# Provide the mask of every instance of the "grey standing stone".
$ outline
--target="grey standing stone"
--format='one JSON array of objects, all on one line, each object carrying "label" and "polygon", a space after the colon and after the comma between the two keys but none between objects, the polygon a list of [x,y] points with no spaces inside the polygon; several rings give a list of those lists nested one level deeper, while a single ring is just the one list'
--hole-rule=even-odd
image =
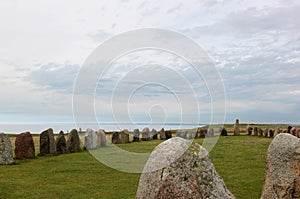
[{"label": "grey standing stone", "polygon": [[236,121],[234,125],[234,135],[238,136],[239,134],[240,136],[239,120],[239,119],[236,119]]},{"label": "grey standing stone", "polygon": [[249,125],[247,125],[246,130],[247,135],[252,135],[253,128]]},{"label": "grey standing stone", "polygon": [[96,147],[105,147],[107,142],[107,140],[105,132],[103,129],[101,129],[96,132],[97,140]]},{"label": "grey standing stone", "polygon": [[49,154],[55,154],[56,152],[55,140],[54,137],[53,130],[54,129],[50,128],[44,131],[40,134],[40,151],[39,155],[41,156]]},{"label": "grey standing stone", "polygon": [[158,139],[157,132],[155,129],[152,129],[151,132],[151,136],[153,140],[157,140]]},{"label": "grey standing stone", "polygon": [[56,149],[57,153],[62,154],[64,154],[69,152],[67,148],[66,141],[64,134],[63,130],[62,132],[61,130],[57,138],[56,139],[55,143],[56,145]]},{"label": "grey standing stone", "polygon": [[84,138],[84,145],[87,150],[95,149],[97,146],[97,141],[96,132],[93,130],[88,128],[86,131],[86,134]]},{"label": "grey standing stone", "polygon": [[134,129],[133,134],[133,142],[138,142],[140,138],[140,133],[139,129]]},{"label": "grey standing stone", "polygon": [[258,136],[258,127],[255,126],[253,129],[253,134],[251,135],[255,136]]},{"label": "grey standing stone", "polygon": [[180,137],[186,139],[187,139],[187,132],[184,130],[177,130],[176,137]]},{"label": "grey standing stone", "polygon": [[214,137],[215,135],[214,136],[215,132],[214,134],[214,128],[210,127],[208,130],[207,137]]},{"label": "grey standing stone", "polygon": [[277,135],[271,143],[268,149],[266,163],[266,172],[262,194],[261,199],[293,199],[300,198],[300,139],[296,137],[286,133],[282,133]]},{"label": "grey standing stone", "polygon": [[263,135],[263,130],[260,128],[258,128],[258,134],[261,138]]},{"label": "grey standing stone", "polygon": [[121,138],[120,143],[124,144],[125,143],[130,143],[129,138],[129,132],[126,128],[124,131],[123,129],[120,133],[120,140]]},{"label": "grey standing stone", "polygon": [[268,137],[268,134],[269,130],[270,129],[266,128],[263,134],[263,137]]},{"label": "grey standing stone", "polygon": [[175,137],[166,141],[157,146],[151,154],[147,162],[141,175],[136,196],[137,199],[155,199],[194,198],[201,199],[212,198],[210,199],[217,198],[228,199],[235,198],[227,188],[223,180],[218,174],[210,160],[209,153],[202,147],[199,144],[195,143],[190,146],[191,142],[179,137]]},{"label": "grey standing stone", "polygon": [[172,134],[171,130],[166,130],[168,131],[165,131],[166,138],[167,140],[171,138],[172,138]]},{"label": "grey standing stone", "polygon": [[225,127],[220,127],[219,130],[219,134],[222,136],[228,136],[228,135],[227,131]]},{"label": "grey standing stone", "polygon": [[34,142],[32,136],[30,132],[25,132],[18,135],[17,136],[15,142],[15,155],[17,159],[35,158],[35,149]]},{"label": "grey standing stone", "polygon": [[71,130],[71,131],[68,136],[67,143],[67,148],[70,153],[74,153],[79,152],[81,151],[80,146],[80,139],[78,133],[76,129],[75,129]]},{"label": "grey standing stone", "polygon": [[297,137],[300,138],[300,129],[297,129]]},{"label": "grey standing stone", "polygon": [[273,138],[274,136],[274,131],[271,129],[269,129],[268,132],[268,136],[269,138]]},{"label": "grey standing stone", "polygon": [[197,130],[198,137],[201,138],[205,138],[207,134],[207,129],[199,128]]},{"label": "grey standing stone", "polygon": [[113,132],[112,135],[112,144],[120,144],[121,142],[121,141],[120,137],[119,132]]},{"label": "grey standing stone", "polygon": [[5,133],[0,133],[0,165],[9,165],[14,164],[13,154],[11,142],[8,135],[4,134]]},{"label": "grey standing stone", "polygon": [[276,128],[275,132],[274,133],[274,137],[275,137],[282,132],[281,131],[279,128]]},{"label": "grey standing stone", "polygon": [[141,140],[144,141],[150,141],[150,132],[149,127],[148,129],[147,127],[143,129],[142,132],[142,136]]},{"label": "grey standing stone", "polygon": [[164,128],[163,127],[160,131],[160,138],[161,140],[165,140],[166,138],[166,136]]}]

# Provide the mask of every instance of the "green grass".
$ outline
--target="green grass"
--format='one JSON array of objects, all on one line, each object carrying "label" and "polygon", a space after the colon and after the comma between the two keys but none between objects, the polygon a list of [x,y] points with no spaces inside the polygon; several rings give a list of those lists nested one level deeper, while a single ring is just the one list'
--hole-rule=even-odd
[{"label": "green grass", "polygon": [[[136,174],[121,172],[110,168],[97,161],[90,153],[85,151],[85,152],[55,156],[38,157],[37,159],[26,160],[22,161],[18,160],[16,165],[8,166],[0,166],[0,198],[135,198],[140,175]],[[265,161],[267,149],[272,139],[249,136],[230,136],[228,137],[221,137],[211,152],[211,159],[217,170],[224,180],[229,190],[238,198],[260,198],[265,172]],[[162,141],[150,141],[146,142],[142,142],[117,145],[125,150],[135,152],[149,152]],[[195,142],[201,143],[203,139],[196,139]],[[99,149],[97,152],[104,151],[108,149]]]}]

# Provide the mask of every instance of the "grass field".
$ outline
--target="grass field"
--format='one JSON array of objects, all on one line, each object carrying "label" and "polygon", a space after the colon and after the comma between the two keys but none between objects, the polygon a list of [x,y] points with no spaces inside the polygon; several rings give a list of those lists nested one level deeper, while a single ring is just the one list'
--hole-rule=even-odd
[{"label": "grass field", "polygon": [[[140,174],[125,173],[110,168],[97,161],[88,151],[83,152],[56,156],[39,157],[35,159],[25,160],[17,160],[16,165],[4,166],[0,166],[0,198],[134,198],[137,188]],[[247,199],[260,197],[265,171],[265,161],[267,149],[272,139],[242,135],[236,136],[220,137],[218,142],[210,153],[211,159],[217,170],[224,180],[229,190],[238,198]],[[139,152],[150,152],[162,141],[156,140],[155,141],[141,142],[118,145],[120,147],[128,151]],[[194,141],[198,143],[202,143],[203,139],[195,139]],[[35,145],[39,139],[35,136]]]}]

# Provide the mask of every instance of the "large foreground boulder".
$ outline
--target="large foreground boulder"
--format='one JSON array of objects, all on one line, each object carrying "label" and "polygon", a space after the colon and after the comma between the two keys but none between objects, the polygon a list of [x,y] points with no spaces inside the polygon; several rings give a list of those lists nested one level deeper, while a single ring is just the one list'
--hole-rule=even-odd
[{"label": "large foreground boulder", "polygon": [[7,165],[14,164],[13,154],[12,149],[11,140],[10,142],[9,136],[3,133],[0,133],[0,165]]},{"label": "large foreground boulder", "polygon": [[139,199],[143,198],[152,199],[162,198],[166,199],[181,198],[196,198],[200,199],[213,198],[235,198],[226,187],[226,186],[221,177],[219,176],[210,160],[208,152],[202,147],[196,143],[189,146],[191,142],[179,137],[175,137],[166,141],[157,146],[150,156],[141,176],[136,196]]},{"label": "large foreground boulder", "polygon": [[292,135],[285,133],[277,135],[271,143],[268,150],[267,159],[266,172],[264,184],[261,199],[285,199],[300,198],[300,139]]},{"label": "large foreground boulder", "polygon": [[15,142],[15,155],[17,159],[35,158],[35,149],[34,142],[32,136],[30,132],[25,132],[18,135],[17,136]]},{"label": "large foreground boulder", "polygon": [[54,129],[50,128],[44,131],[40,134],[40,151],[39,155],[54,154],[56,153],[55,139],[54,138],[53,130]]}]

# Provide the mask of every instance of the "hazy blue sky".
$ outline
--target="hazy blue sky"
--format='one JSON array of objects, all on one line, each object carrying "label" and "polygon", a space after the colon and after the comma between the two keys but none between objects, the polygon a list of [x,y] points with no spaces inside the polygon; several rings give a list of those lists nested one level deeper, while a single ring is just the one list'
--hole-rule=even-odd
[{"label": "hazy blue sky", "polygon": [[[243,122],[299,122],[300,114],[300,22],[300,2],[296,0],[234,0],[230,1],[220,0],[213,0],[117,1],[66,1],[51,0],[47,1],[11,1],[0,1],[0,122],[73,122],[72,105],[72,96],[73,84],[79,69],[91,52],[104,41],[120,33],[141,28],[162,28],[176,31],[192,39],[207,51],[223,80],[227,98],[226,115],[226,122],[233,122],[237,116]],[[118,92],[118,100],[114,102],[119,115],[125,114],[120,107],[127,106],[134,121],[148,121],[151,115],[154,122],[164,120],[177,122],[180,114],[180,106],[169,90],[158,85],[143,86],[129,99],[121,100],[123,96],[128,96],[125,85],[142,83],[143,76],[163,78],[175,88],[184,90],[180,81],[163,67],[156,68],[155,64],[180,68],[182,77],[189,80],[198,93],[197,101],[201,110],[201,122],[204,123],[210,120],[209,106],[210,96],[202,80],[198,79],[188,68],[188,64],[168,53],[147,51],[134,53],[119,59],[107,74],[105,83],[97,91],[95,95],[96,111],[103,121],[111,121],[111,109],[108,105],[110,92],[117,83],[117,76],[125,74],[129,66],[147,66],[143,70],[135,72],[141,76],[130,76],[118,85],[124,85]],[[194,100],[188,96],[180,101],[186,112],[193,112]],[[195,117],[192,113],[189,117]]]}]

